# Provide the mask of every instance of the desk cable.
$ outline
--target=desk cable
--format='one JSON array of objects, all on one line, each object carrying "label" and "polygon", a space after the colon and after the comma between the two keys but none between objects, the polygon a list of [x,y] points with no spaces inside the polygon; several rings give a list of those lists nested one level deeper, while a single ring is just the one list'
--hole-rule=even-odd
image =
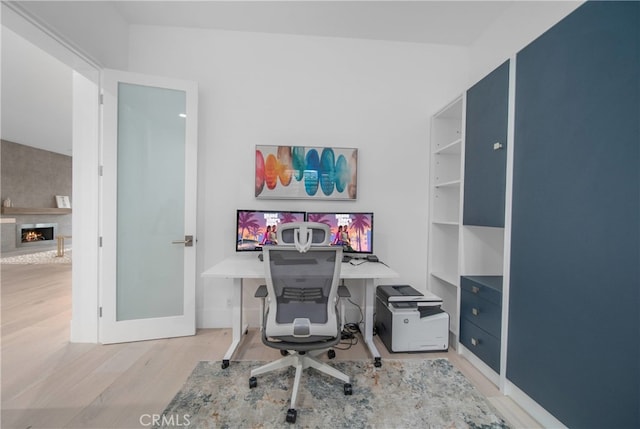
[{"label": "desk cable", "polygon": [[[349,298],[347,298],[347,301],[358,309],[360,314],[360,319],[358,322],[350,323],[345,323],[342,330],[341,335],[341,340],[339,344],[333,347],[334,349],[341,350],[347,350],[358,343],[358,337],[355,335],[361,331],[359,326],[363,323],[364,317],[361,307]],[[341,285],[346,287],[343,280]]]}]

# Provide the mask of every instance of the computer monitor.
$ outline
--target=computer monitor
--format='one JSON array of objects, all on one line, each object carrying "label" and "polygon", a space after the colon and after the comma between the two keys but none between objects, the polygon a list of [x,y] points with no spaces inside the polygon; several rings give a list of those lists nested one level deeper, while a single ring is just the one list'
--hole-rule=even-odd
[{"label": "computer monitor", "polygon": [[353,256],[373,254],[373,213],[369,212],[308,212],[306,220],[312,222],[317,222],[324,223],[330,226],[332,235],[331,240],[332,245],[343,245],[344,253]]},{"label": "computer monitor", "polygon": [[255,251],[262,251],[262,246],[266,244],[276,244],[276,232],[279,224],[291,222],[303,222],[305,219],[305,212],[287,211],[249,210],[242,210],[238,209],[236,219],[236,252]]}]

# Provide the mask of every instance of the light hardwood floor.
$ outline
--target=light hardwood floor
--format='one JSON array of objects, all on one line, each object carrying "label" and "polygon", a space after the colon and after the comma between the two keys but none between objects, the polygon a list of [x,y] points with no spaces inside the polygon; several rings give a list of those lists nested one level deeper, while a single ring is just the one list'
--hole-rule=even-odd
[{"label": "light hardwood floor", "polygon": [[[1,269],[1,315],[2,342],[1,346],[2,428],[141,428],[140,416],[160,413],[178,391],[197,363],[202,360],[221,360],[231,341],[231,329],[201,329],[196,336],[111,345],[69,343],[69,328],[71,316],[71,265],[12,265],[2,264]],[[503,415],[514,428],[539,428],[538,424],[455,352],[418,354],[389,354],[382,343],[377,344],[383,358],[408,358],[417,359],[447,357]],[[250,329],[234,359],[265,361],[280,358],[279,352],[263,346],[256,330]],[[338,351],[336,360],[368,359],[368,353],[360,342],[349,350]]]}]

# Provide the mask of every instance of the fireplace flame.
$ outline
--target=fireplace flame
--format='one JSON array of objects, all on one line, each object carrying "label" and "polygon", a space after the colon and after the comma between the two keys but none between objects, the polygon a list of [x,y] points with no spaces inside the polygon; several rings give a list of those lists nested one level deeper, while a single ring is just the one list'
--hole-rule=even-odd
[{"label": "fireplace flame", "polygon": [[44,238],[43,234],[39,233],[35,231],[29,231],[24,234],[23,241],[29,242],[34,241],[43,240]]}]

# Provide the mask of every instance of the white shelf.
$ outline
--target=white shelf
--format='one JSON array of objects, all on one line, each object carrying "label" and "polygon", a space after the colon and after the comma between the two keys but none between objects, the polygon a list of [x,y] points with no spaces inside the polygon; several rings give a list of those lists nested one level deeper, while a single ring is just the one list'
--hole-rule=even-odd
[{"label": "white shelf", "polygon": [[436,188],[441,188],[445,187],[458,186],[461,184],[461,180],[460,179],[457,179],[448,181],[445,182],[437,183],[433,186]]},{"label": "white shelf", "polygon": [[451,147],[447,152],[437,152],[432,157],[433,179],[435,184],[453,182],[459,182],[461,177],[461,156],[460,152],[456,153],[451,152]]},{"label": "white shelf", "polygon": [[463,139],[459,138],[454,141],[450,143],[446,144],[442,146],[436,144],[436,148],[433,154],[442,154],[461,155],[461,145]]},{"label": "white shelf", "polygon": [[432,272],[431,271],[431,276],[432,276],[444,282],[450,286],[453,287],[458,288],[459,286],[459,281],[458,276],[457,278],[455,274],[450,273]]},{"label": "white shelf", "polygon": [[449,221],[437,220],[433,220],[432,223],[436,225],[450,226],[454,226],[457,227],[461,224],[457,221]]},{"label": "white shelf", "polygon": [[459,97],[439,112],[434,115],[431,122],[430,209],[429,259],[428,263],[429,275],[428,283],[429,290],[443,300],[443,309],[450,315],[450,330],[457,338],[459,334],[459,268],[460,244],[462,175],[463,133],[463,97]]},{"label": "white shelf", "polygon": [[1,207],[0,214],[11,215],[63,215],[72,213],[72,208],[46,208],[36,207],[30,208],[8,207]]}]

